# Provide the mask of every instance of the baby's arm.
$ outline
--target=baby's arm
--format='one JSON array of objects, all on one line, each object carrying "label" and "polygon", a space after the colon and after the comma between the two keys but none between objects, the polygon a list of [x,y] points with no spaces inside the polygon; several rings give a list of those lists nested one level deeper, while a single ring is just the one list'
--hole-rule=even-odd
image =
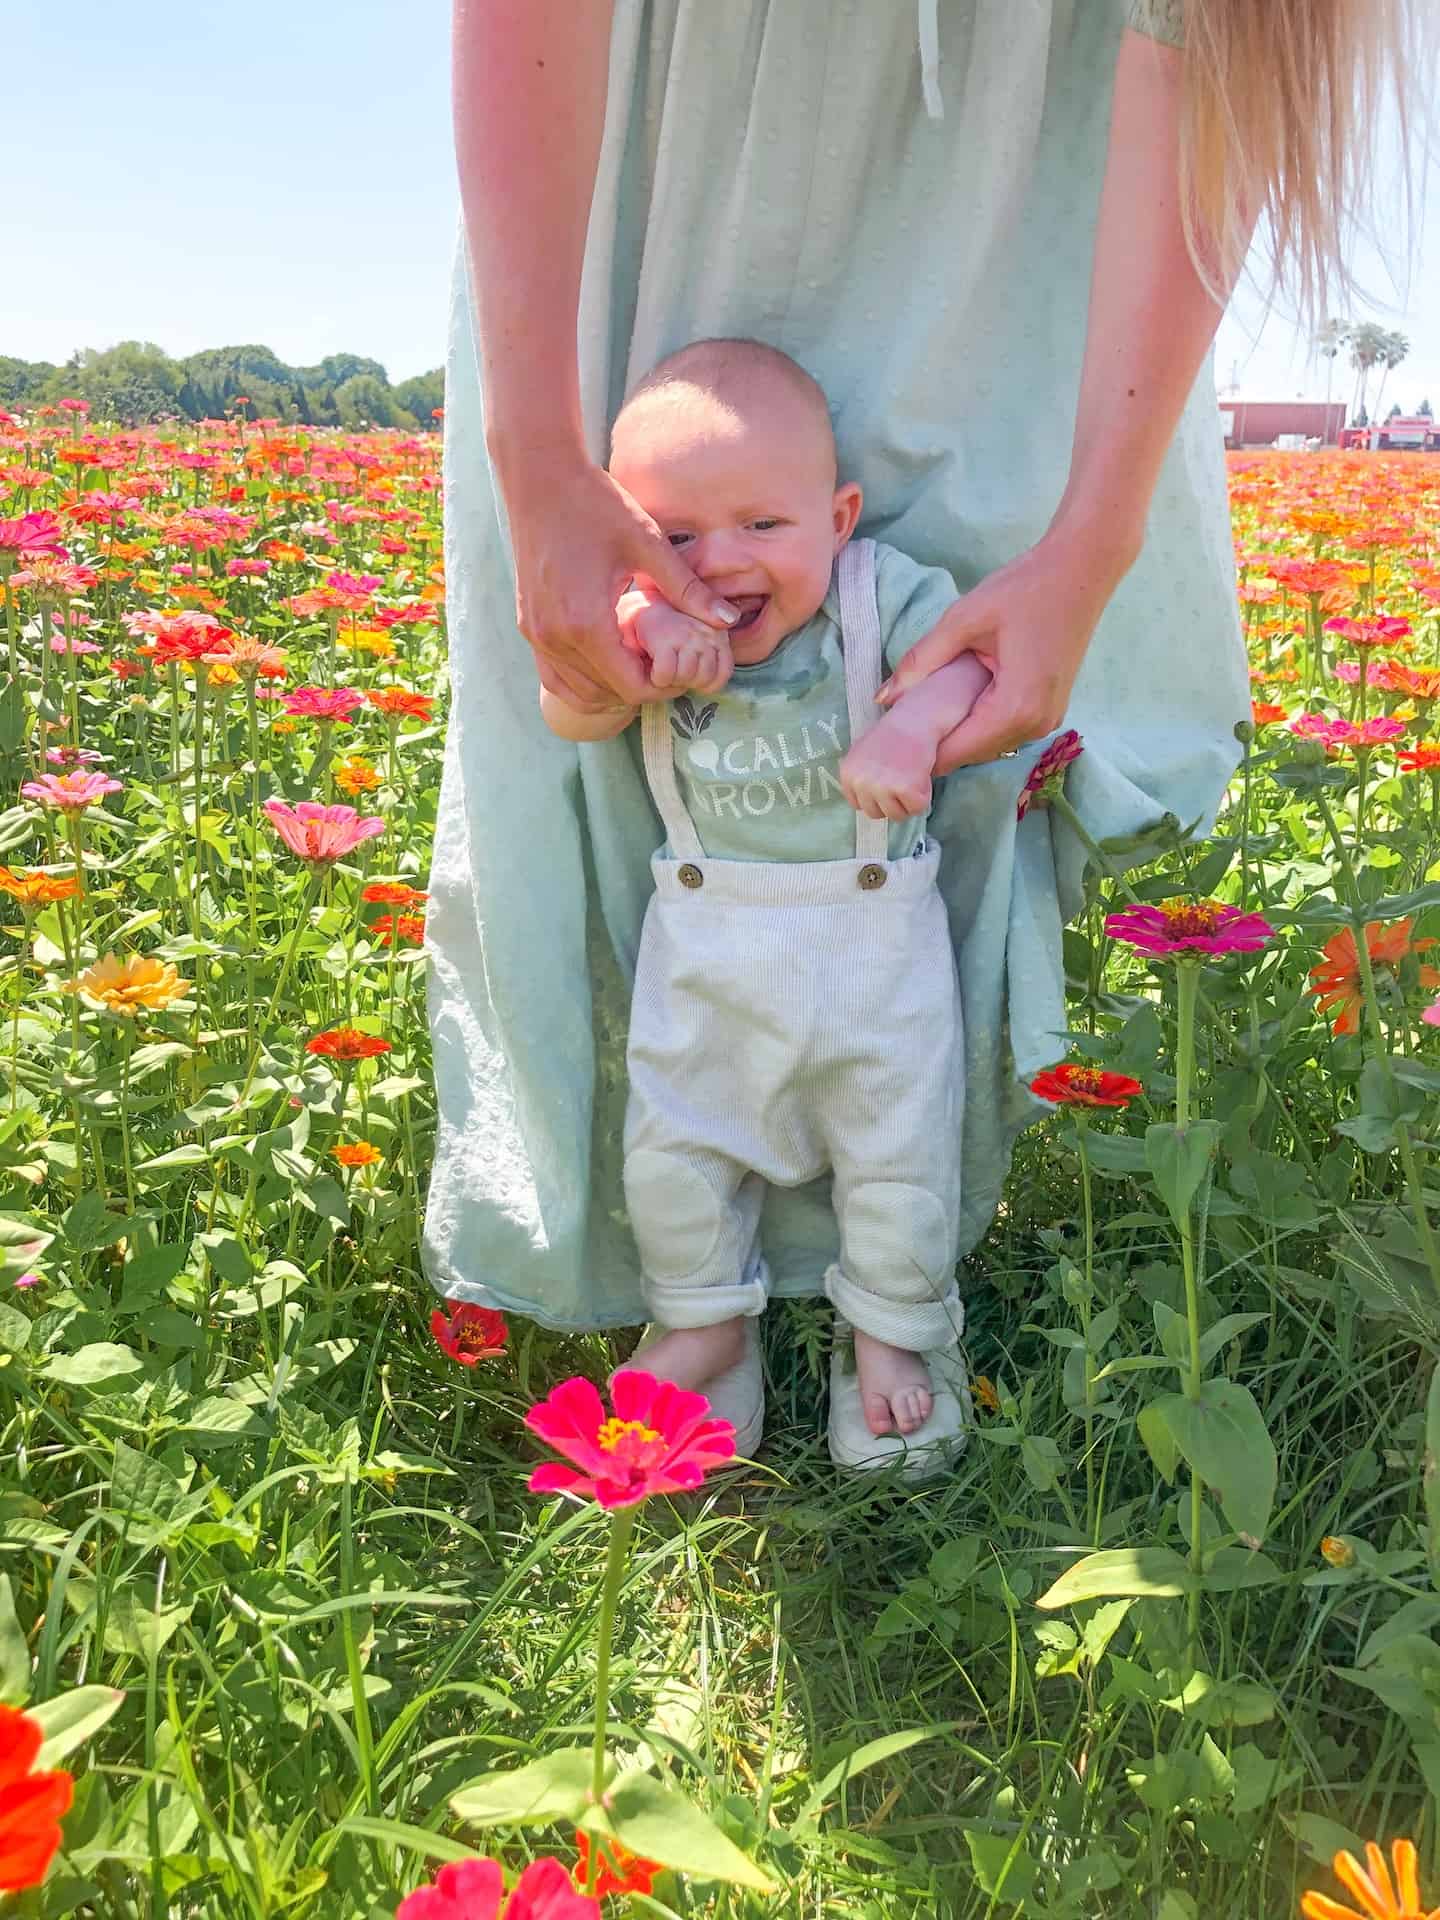
[{"label": "baby's arm", "polygon": [[852,807],[872,818],[898,820],[927,812],[932,802],[932,779],[939,742],[968,716],[993,676],[974,652],[966,652],[901,696],[884,716],[852,745],[839,767],[842,787]]},{"label": "baby's arm", "polygon": [[542,716],[550,730],[562,738],[580,742],[602,741],[616,738],[634,719],[639,709],[621,705],[598,712],[581,712],[571,707],[549,690],[542,687],[540,691],[540,704]]}]

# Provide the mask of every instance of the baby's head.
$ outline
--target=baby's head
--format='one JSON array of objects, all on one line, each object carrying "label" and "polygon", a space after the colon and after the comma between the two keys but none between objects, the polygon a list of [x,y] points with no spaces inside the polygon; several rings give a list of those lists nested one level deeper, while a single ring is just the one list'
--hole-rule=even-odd
[{"label": "baby's head", "polygon": [[665,359],[635,386],[614,424],[609,467],[614,478],[646,510],[700,578],[741,609],[741,621],[729,630],[734,658],[741,665],[759,662],[818,611],[828,588],[835,556],[854,530],[862,502],[858,484],[837,485],[837,457],[827,403],[819,385],[788,354],[743,338],[695,342]]}]

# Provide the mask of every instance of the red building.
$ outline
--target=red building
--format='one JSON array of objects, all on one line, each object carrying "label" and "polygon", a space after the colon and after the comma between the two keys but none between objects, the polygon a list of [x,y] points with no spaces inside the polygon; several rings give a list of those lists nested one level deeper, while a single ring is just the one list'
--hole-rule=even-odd
[{"label": "red building", "polygon": [[1346,406],[1344,402],[1302,401],[1255,401],[1221,400],[1219,405],[1227,449],[1272,446],[1281,438],[1304,440],[1317,439],[1324,445],[1337,445],[1346,420]]}]

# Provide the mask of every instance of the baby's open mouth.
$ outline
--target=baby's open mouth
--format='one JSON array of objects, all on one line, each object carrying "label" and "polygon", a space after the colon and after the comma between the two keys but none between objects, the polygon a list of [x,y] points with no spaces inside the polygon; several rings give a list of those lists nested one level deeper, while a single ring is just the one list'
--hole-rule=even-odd
[{"label": "baby's open mouth", "polygon": [[758,621],[768,603],[768,595],[729,595],[731,604],[740,609],[740,617],[729,629],[732,635],[752,628]]}]

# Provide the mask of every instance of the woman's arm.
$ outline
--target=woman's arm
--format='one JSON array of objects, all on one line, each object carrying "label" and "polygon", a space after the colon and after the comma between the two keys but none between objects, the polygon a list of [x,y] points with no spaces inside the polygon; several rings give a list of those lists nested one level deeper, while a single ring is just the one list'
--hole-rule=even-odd
[{"label": "woman's arm", "polygon": [[646,697],[644,667],[621,644],[613,610],[628,577],[641,572],[654,580],[670,603],[718,627],[736,616],[696,577],[635,501],[590,459],[585,443],[578,375],[577,314],[584,249],[604,122],[613,0],[454,0],[453,101],[458,173],[476,307],[488,448],[507,507],[517,584],[517,624],[536,652],[541,682],[578,708]]},{"label": "woman's arm", "polygon": [[1090,637],[1117,585],[1137,557],[1160,467],[1222,314],[1188,257],[1181,221],[1178,164],[1183,52],[1127,30],[1121,42],[1096,239],[1084,355],[1069,478],[1050,526],[1040,541],[967,594],[908,655],[889,683],[888,700],[969,648],[993,657],[995,678],[967,721],[944,741],[936,770],[980,762],[1046,734],[1060,724]]}]

